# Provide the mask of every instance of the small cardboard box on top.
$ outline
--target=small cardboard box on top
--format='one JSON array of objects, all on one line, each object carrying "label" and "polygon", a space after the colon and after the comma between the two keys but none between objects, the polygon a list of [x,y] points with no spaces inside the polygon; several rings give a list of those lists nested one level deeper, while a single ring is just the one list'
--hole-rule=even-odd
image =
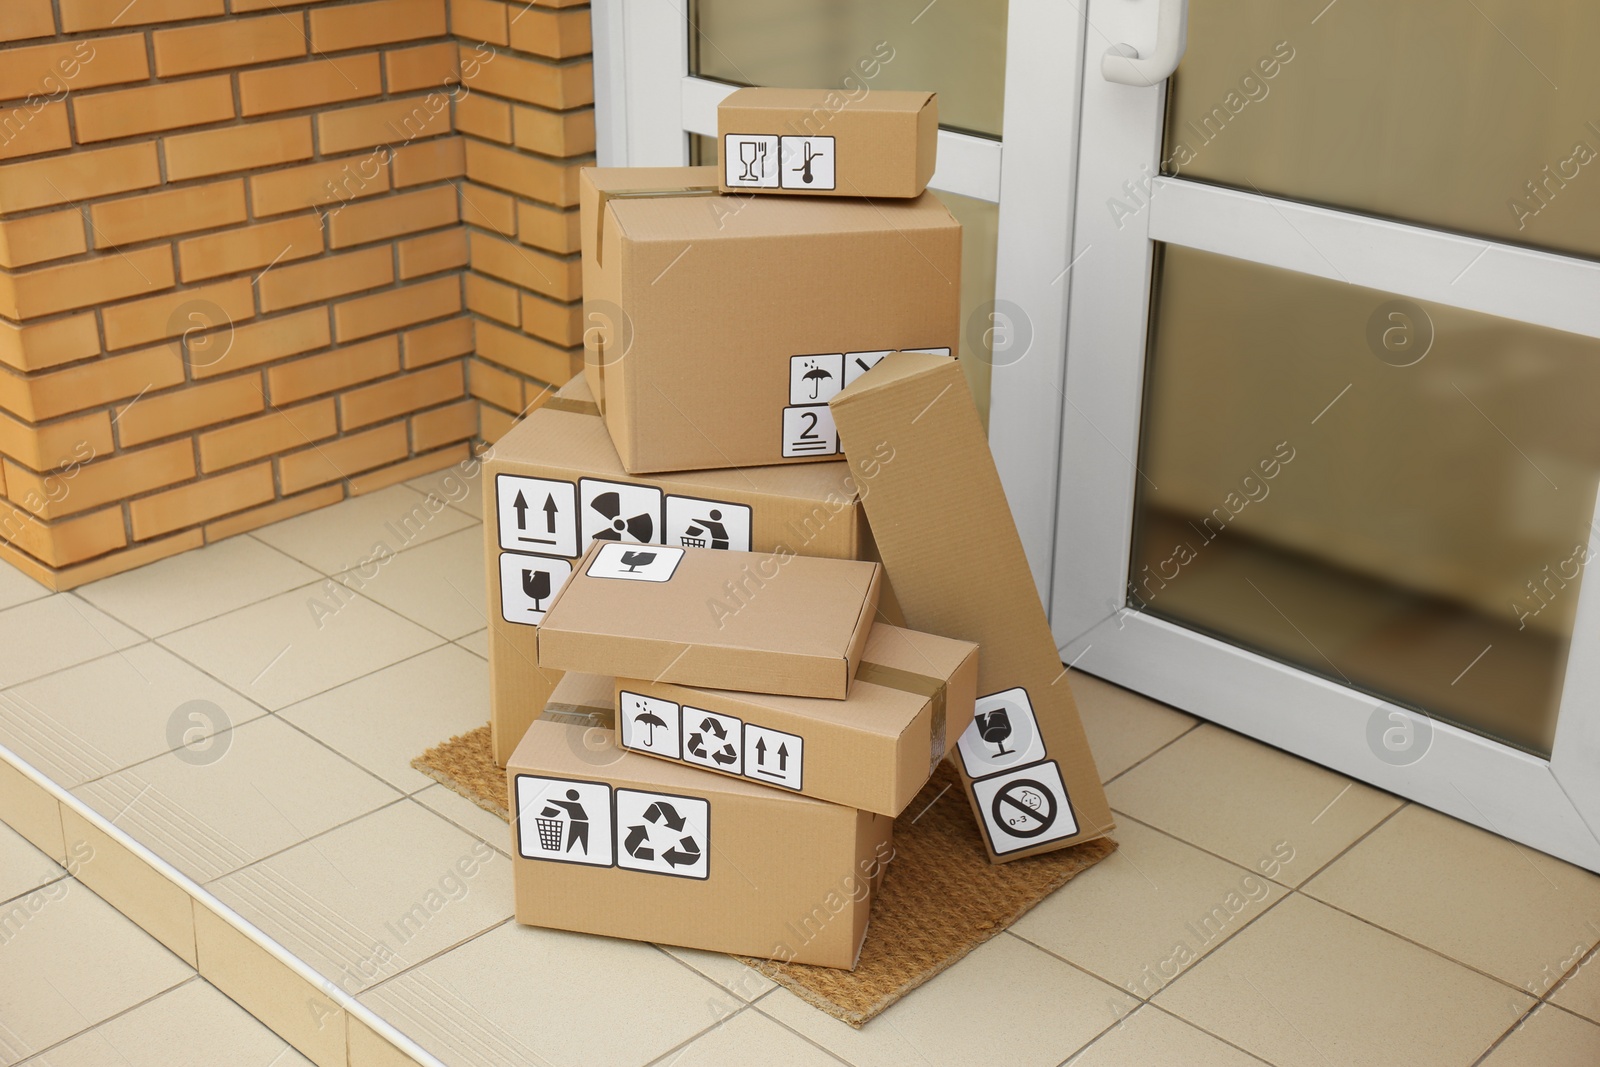
[{"label": "small cardboard box on top", "polygon": [[787,551],[760,553],[595,541],[556,595],[537,633],[538,663],[561,670],[640,677],[686,685],[844,700],[849,694],[878,608],[882,568],[876,563],[801,556]]},{"label": "small cardboard box on top", "polygon": [[843,462],[637,477],[625,474],[583,376],[577,377],[499,439],[485,460],[484,486],[493,752],[497,765],[504,766],[529,725],[542,711],[561,673],[536,664],[535,627],[577,558],[596,535],[614,535],[626,543],[641,539],[769,552],[782,548],[803,554],[848,559],[872,558],[870,539],[859,503],[856,479]]},{"label": "small cardboard box on top", "polygon": [[850,696],[842,701],[695,688],[645,680],[617,679],[616,703],[620,742],[625,748],[790,790],[846,806],[895,817],[910,803],[946,754],[947,738],[958,738],[971,722],[976,689],[978,650],[975,645],[879,623],[871,630]]},{"label": "small cardboard box on top", "polygon": [[934,194],[893,201],[719,195],[715,167],[697,168],[586,168],[581,172],[580,193],[586,372],[626,471],[637,473],[811,462],[841,455],[826,401],[891,349],[927,349],[955,355],[960,331],[961,226]]},{"label": "small cardboard box on top", "polygon": [[887,441],[895,458],[877,470],[864,504],[907,626],[977,643],[981,648],[975,721],[957,741],[955,757],[992,861],[1003,862],[1106,836],[1113,821],[1062,664],[974,403],[956,361],[917,353],[895,353],[830,402],[849,455],[865,455]]},{"label": "small cardboard box on top", "polygon": [[853,970],[865,936],[872,898],[893,856],[893,819],[627,752],[612,743],[611,679],[569,674],[558,684],[548,711],[526,732],[507,769],[512,825],[515,918],[519,923]]},{"label": "small cardboard box on top", "polygon": [[932,92],[876,90],[854,100],[835,90],[753,87],[735,90],[717,107],[723,191],[877,198],[910,198],[923,193],[935,169],[938,128],[937,98]]}]

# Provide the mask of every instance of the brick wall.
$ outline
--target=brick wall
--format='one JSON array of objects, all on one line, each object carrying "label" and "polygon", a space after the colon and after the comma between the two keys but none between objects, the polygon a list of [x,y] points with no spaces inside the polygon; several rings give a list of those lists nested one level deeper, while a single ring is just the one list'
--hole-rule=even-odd
[{"label": "brick wall", "polygon": [[0,0],[0,556],[56,588],[68,587],[466,459],[474,438],[492,440],[579,365],[574,179],[594,146],[587,7],[447,0]]}]

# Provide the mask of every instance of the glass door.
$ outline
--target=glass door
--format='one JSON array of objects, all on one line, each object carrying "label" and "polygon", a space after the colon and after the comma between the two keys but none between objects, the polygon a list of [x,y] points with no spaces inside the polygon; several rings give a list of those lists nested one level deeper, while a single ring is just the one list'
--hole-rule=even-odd
[{"label": "glass door", "polygon": [[1600,8],[1548,0],[1189,0],[1186,49],[1175,73],[1129,71],[1122,55],[1152,56],[1182,35],[1182,0],[1090,0],[1086,36],[1053,620],[1066,657],[1077,666],[1592,869],[1600,870],[1599,588],[1585,573],[1600,547],[1595,511],[1600,449],[1600,71],[1586,53],[1600,34]]}]

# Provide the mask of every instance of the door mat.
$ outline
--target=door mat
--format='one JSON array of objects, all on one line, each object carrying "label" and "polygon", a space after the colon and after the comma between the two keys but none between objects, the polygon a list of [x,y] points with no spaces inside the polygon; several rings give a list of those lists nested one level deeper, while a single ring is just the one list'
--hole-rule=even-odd
[{"label": "door mat", "polygon": [[[855,972],[736,957],[818,1008],[857,1028],[1006,928],[1059,887],[1115,850],[1117,844],[1107,838],[1003,865],[990,865],[955,770],[944,763],[896,823],[895,858],[873,903],[868,934]],[[501,818],[509,820],[505,772],[493,763],[488,725],[430,748],[411,765]]]}]

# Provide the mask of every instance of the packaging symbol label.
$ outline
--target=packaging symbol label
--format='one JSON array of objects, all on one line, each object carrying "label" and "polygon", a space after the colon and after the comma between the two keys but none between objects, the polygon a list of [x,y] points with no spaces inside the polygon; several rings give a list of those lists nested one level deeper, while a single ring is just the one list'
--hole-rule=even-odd
[{"label": "packaging symbol label", "polygon": [[573,557],[578,555],[578,512],[575,486],[569,482],[501,474],[496,477],[496,501],[500,547],[508,550]]},{"label": "packaging symbol label", "polygon": [[645,544],[658,543],[661,526],[662,492],[653,487],[584,478],[579,481],[579,491],[584,547],[592,540],[629,542]]},{"label": "packaging symbol label", "polygon": [[803,774],[803,739],[799,736],[748,723],[744,726],[744,749],[745,777],[798,791],[802,788]]},{"label": "packaging symbol label", "polygon": [[780,187],[779,137],[775,135],[741,134],[727,134],[724,139],[722,150],[725,174],[725,184],[731,187],[776,188]]},{"label": "packaging symbol label", "polygon": [[784,408],[782,414],[782,455],[787,458],[834,455],[839,453],[839,441],[831,409],[825,405],[811,406],[793,406]]},{"label": "packaging symbol label", "polygon": [[736,717],[711,712],[685,705],[682,710],[683,760],[736,775],[742,774],[743,722]]},{"label": "packaging symbol label", "polygon": [[612,791],[608,784],[519,774],[516,778],[517,837],[519,853],[525,858],[607,867],[614,866],[613,846]]},{"label": "packaging symbol label", "polygon": [[619,695],[619,719],[622,746],[674,759],[681,759],[680,709],[678,704],[669,700],[623,691]]},{"label": "packaging symbol label", "polygon": [[797,355],[790,357],[789,401],[791,405],[825,404],[842,389],[845,383],[845,353]]},{"label": "packaging symbol label", "polygon": [[500,553],[499,564],[502,619],[510,623],[536,625],[542,621],[551,600],[560,590],[572,572],[572,566],[568,560],[510,552]]},{"label": "packaging symbol label", "polygon": [[1058,766],[1053,760],[971,783],[992,848],[998,856],[1076,835],[1078,829]]},{"label": "packaging symbol label", "polygon": [[957,745],[966,773],[972,778],[979,778],[1043,760],[1048,754],[1026,690],[1020,687],[978,698],[974,719],[963,733]]},{"label": "packaging symbol label", "polygon": [[665,526],[662,544],[739,551],[751,551],[753,511],[749,506],[696,498],[668,495],[665,499]]},{"label": "packaging symbol label", "polygon": [[616,544],[604,546],[595,556],[585,574],[591,577],[650,582],[666,582],[670,580],[684,554],[684,549],[659,546],[638,547]]},{"label": "packaging symbol label", "polygon": [[780,186],[785,189],[821,191],[836,189],[835,140],[832,136],[813,136],[787,135],[780,138],[779,153],[782,160]]},{"label": "packaging symbol label", "polygon": [[618,867],[639,871],[686,878],[707,879],[709,870],[709,804],[705,799],[622,788],[616,790],[616,858]]}]

